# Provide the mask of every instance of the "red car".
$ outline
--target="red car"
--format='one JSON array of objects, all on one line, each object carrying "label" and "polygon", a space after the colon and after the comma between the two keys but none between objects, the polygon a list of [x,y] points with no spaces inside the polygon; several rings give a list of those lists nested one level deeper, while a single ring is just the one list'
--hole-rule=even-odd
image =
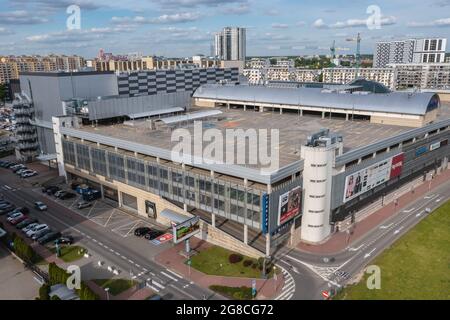
[{"label": "red car", "polygon": [[10,221],[11,224],[14,225],[15,225],[23,221],[28,218],[26,215],[23,215]]}]

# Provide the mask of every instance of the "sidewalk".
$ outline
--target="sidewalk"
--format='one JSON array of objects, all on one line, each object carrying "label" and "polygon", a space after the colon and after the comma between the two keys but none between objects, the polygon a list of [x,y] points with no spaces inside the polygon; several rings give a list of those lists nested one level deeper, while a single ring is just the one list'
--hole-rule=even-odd
[{"label": "sidewalk", "polygon": [[[241,286],[252,287],[252,278],[217,276],[205,274],[193,268],[189,268],[185,263],[186,258],[180,255],[179,252],[184,250],[184,243],[181,243],[161,253],[154,258],[157,262],[165,266],[169,269],[181,275],[187,280],[193,282],[202,287],[207,288],[211,285],[220,285],[232,287],[239,287]],[[276,281],[273,279],[256,279],[257,299],[261,300],[266,299],[272,299],[279,295],[284,284],[284,279],[282,275],[278,275]],[[200,251],[207,248],[211,245],[193,236],[190,241],[192,249]]]},{"label": "sidewalk", "polygon": [[349,235],[345,232],[339,232],[334,234],[324,243],[316,245],[301,243],[295,248],[305,252],[320,254],[329,254],[339,252],[350,246],[364,236],[368,232],[384,222],[387,219],[399,213],[413,201],[425,195],[429,192],[429,188],[431,185],[431,192],[435,188],[447,182],[450,178],[450,169],[447,169],[434,177],[430,182],[426,181],[414,190],[399,197],[397,206],[394,202],[389,203],[379,210],[373,213],[362,221],[356,223],[353,229],[353,233],[348,240]]}]

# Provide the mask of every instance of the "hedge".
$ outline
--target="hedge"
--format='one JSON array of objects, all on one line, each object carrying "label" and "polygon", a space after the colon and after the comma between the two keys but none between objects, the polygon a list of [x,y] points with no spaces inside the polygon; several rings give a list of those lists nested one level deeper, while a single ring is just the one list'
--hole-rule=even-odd
[{"label": "hedge", "polygon": [[21,238],[13,234],[14,251],[20,258],[29,263],[35,264],[38,260],[39,262],[39,257],[37,253]]},{"label": "hedge", "polygon": [[50,299],[49,295],[50,291],[50,286],[47,284],[43,284],[39,289],[39,300],[48,300]]},{"label": "hedge", "polygon": [[[59,267],[53,262],[49,264],[49,279],[50,285],[61,284],[66,284],[67,280],[71,275],[64,269]],[[76,292],[81,300],[98,300],[99,296],[95,293],[83,282],[81,282],[80,289],[77,289]]]}]

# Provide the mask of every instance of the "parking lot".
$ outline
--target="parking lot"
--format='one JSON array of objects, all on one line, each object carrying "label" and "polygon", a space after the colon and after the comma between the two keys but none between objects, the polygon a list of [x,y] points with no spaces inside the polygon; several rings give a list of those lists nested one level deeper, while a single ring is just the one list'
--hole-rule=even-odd
[{"label": "parking lot", "polygon": [[[77,203],[83,200],[82,199],[81,195],[77,194],[77,197],[72,199],[62,200],[50,195],[43,194],[41,188],[34,188],[33,191],[44,195],[48,199],[59,203],[70,209],[76,213],[105,228],[124,238],[134,236],[134,232],[137,228],[146,227],[159,230],[165,232],[171,233],[171,231],[151,223],[141,218],[128,213],[113,205],[112,201],[102,200],[93,200],[91,206],[86,208],[80,209],[77,208]],[[63,185],[61,189],[68,189],[68,187]],[[156,245],[152,242],[148,241],[150,245]]]}]

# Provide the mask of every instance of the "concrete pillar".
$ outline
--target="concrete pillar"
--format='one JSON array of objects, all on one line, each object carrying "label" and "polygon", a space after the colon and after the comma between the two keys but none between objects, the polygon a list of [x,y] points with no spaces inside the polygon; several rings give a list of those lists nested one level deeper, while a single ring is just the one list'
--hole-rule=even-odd
[{"label": "concrete pillar", "polygon": [[101,198],[103,201],[104,197],[104,187],[101,183],[100,185]]},{"label": "concrete pillar", "polygon": [[214,178],[215,174],[216,173],[212,170],[211,169],[210,174],[211,178]]},{"label": "concrete pillar", "polygon": [[279,111],[280,115],[283,114],[283,109],[281,107]]},{"label": "concrete pillar", "polygon": [[246,244],[247,246],[248,242],[248,227],[245,223],[244,226],[244,244]]},{"label": "concrete pillar", "polygon": [[244,111],[246,111],[247,107],[244,103],[243,109],[244,107]]},{"label": "concrete pillar", "polygon": [[247,186],[248,184],[248,179],[246,178],[244,178],[244,186]]},{"label": "concrete pillar", "polygon": [[230,104],[229,103],[226,104],[227,106],[228,111],[230,108]]},{"label": "concrete pillar", "polygon": [[213,212],[211,216],[212,220],[212,223],[211,223],[214,228],[216,227],[215,219],[215,215]]},{"label": "concrete pillar", "polygon": [[267,233],[266,236],[266,256],[270,256],[270,242],[271,238],[269,233]]},{"label": "concrete pillar", "polygon": [[303,116],[303,109],[300,109],[300,116]]},{"label": "concrete pillar", "polygon": [[259,112],[264,112],[264,107],[263,106],[259,106]]},{"label": "concrete pillar", "polygon": [[322,119],[326,118],[325,117],[325,112],[322,112]]},{"label": "concrete pillar", "polygon": [[118,197],[119,207],[122,207],[123,205],[122,194],[123,193],[118,190]]},{"label": "concrete pillar", "polygon": [[187,212],[187,204],[183,204],[183,210]]},{"label": "concrete pillar", "polygon": [[346,119],[344,120],[348,121],[349,119],[349,115],[350,114],[346,113]]}]

